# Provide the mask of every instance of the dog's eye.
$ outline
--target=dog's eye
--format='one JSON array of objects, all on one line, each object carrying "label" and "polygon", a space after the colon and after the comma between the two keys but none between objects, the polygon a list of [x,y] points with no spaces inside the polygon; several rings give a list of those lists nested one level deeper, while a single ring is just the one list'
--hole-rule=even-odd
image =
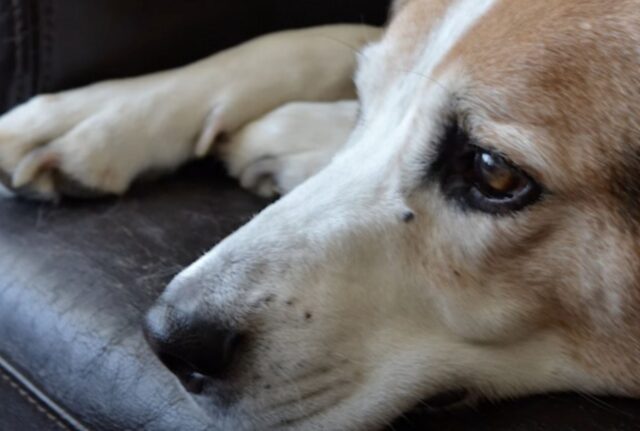
[{"label": "dog's eye", "polygon": [[443,150],[433,167],[435,175],[439,175],[444,195],[458,202],[465,208],[497,215],[512,213],[523,209],[539,200],[543,191],[542,187],[531,178],[528,174],[501,155],[473,144],[467,133],[456,126],[448,131]]},{"label": "dog's eye", "polygon": [[475,157],[473,177],[475,187],[487,198],[499,200],[511,199],[521,193],[521,191],[527,187],[528,180],[522,172],[512,166],[502,157],[483,150],[478,150]]}]

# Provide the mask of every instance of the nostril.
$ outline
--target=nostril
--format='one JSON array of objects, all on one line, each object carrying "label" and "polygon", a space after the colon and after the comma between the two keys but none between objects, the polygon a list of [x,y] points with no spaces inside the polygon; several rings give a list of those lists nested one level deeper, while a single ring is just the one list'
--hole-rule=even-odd
[{"label": "nostril", "polygon": [[162,363],[174,374],[179,378],[188,391],[195,394],[199,394],[202,392],[204,383],[204,376],[194,371],[194,370],[191,366],[180,359],[173,356],[172,355],[159,352],[157,354]]},{"label": "nostril", "polygon": [[156,354],[162,363],[171,371],[175,374],[181,376],[190,374],[194,372],[194,368],[179,358],[172,355],[161,350],[157,350]]},{"label": "nostril", "polygon": [[189,338],[177,343],[173,346],[171,354],[177,356],[186,363],[191,366],[194,371],[213,378],[222,378],[225,373],[230,367],[234,360],[243,338],[241,334],[235,331],[229,330],[222,330],[218,328],[213,328],[207,325],[195,327]]},{"label": "nostril", "polygon": [[175,374],[183,380],[193,380],[193,376],[201,375],[218,379],[223,378],[225,374],[233,363],[245,336],[238,331],[223,328],[215,324],[201,320],[192,320],[182,316],[178,319],[175,312],[168,313],[152,311],[148,316],[145,326],[145,335],[151,347],[162,362]]}]

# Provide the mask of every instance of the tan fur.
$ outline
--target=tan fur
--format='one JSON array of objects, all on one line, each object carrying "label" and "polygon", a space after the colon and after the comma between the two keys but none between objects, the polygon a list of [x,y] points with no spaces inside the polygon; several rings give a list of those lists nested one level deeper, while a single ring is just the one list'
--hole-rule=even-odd
[{"label": "tan fur", "polygon": [[[563,332],[572,355],[622,393],[640,395],[640,288],[640,242],[639,221],[640,130],[640,2],[632,0],[611,2],[587,0],[502,0],[456,45],[431,78],[436,80],[453,67],[462,67],[468,76],[468,84],[461,92],[461,103],[470,116],[480,116],[494,124],[515,125],[530,132],[536,145],[525,149],[503,140],[489,127],[474,129],[475,137],[528,169],[552,192],[534,216],[495,229],[495,238],[481,263],[459,271],[458,280],[441,284],[464,287],[468,278],[503,295],[519,296],[536,307],[530,307],[532,324],[548,326]],[[403,49],[391,53],[390,63],[408,69],[422,47],[422,39],[414,36],[416,31],[426,32],[434,20],[433,11],[446,6],[446,1],[416,0],[402,10],[387,34]],[[469,263],[453,261],[452,266],[463,269]],[[544,161],[529,167],[530,158]]]}]

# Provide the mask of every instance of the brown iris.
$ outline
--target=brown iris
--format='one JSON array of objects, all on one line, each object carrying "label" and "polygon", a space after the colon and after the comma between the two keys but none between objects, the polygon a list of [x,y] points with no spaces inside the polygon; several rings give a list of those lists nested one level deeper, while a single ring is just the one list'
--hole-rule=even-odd
[{"label": "brown iris", "polygon": [[527,184],[527,179],[521,171],[510,164],[501,156],[485,151],[480,151],[476,154],[474,170],[474,178],[476,185],[483,193],[489,197],[500,199],[509,198],[519,193]]}]

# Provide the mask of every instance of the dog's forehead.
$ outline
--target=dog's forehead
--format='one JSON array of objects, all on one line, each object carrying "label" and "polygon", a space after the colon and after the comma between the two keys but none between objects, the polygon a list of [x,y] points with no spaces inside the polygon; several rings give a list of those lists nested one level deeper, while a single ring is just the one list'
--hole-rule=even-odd
[{"label": "dog's forehead", "polygon": [[451,50],[435,72],[445,71],[452,63],[463,63],[466,74],[471,78],[466,91],[482,98],[484,105],[503,121],[515,120],[521,123],[552,127],[562,119],[564,126],[575,126],[580,115],[598,110],[604,103],[628,103],[626,91],[619,91],[621,86],[626,86],[625,90],[638,90],[634,70],[640,61],[640,4],[638,0],[614,2],[579,0],[539,0],[535,2],[502,0],[496,2],[492,8]]}]

